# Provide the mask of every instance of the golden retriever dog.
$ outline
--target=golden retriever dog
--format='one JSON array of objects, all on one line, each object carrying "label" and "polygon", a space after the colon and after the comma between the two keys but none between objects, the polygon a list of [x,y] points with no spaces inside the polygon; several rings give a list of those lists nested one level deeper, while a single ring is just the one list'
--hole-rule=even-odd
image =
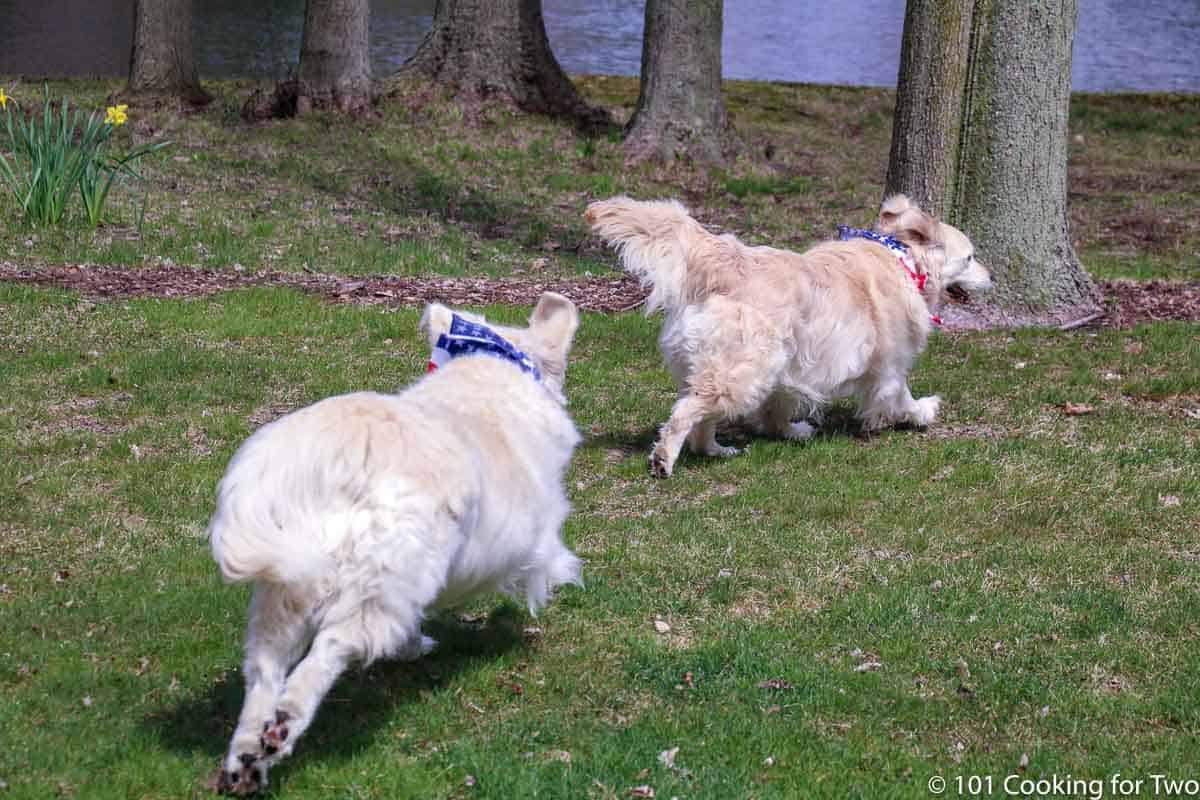
[{"label": "golden retriever dog", "polygon": [[564,408],[563,387],[567,357],[579,319],[575,306],[562,295],[544,293],[525,328],[504,327],[436,303],[427,307],[421,325],[434,351],[429,373],[399,394],[357,393],[329,398],[259,428],[236,452],[221,482],[209,531],[213,555],[226,581],[254,583],[245,642],[245,702],[226,757],[214,780],[216,790],[242,796],[266,787],[268,769],[290,753],[332,685],[349,664],[389,657],[414,660],[436,644],[420,632],[427,609],[452,605],[482,593],[499,592],[524,598],[532,614],[546,603],[558,585],[580,582],[580,561],[563,543],[559,531],[569,511],[563,478],[580,436]]},{"label": "golden retriever dog", "polygon": [[685,440],[695,454],[733,456],[738,450],[720,445],[714,437],[717,422],[743,418],[760,432],[799,441],[810,437],[815,429],[802,418],[819,418],[821,407],[840,396],[855,396],[865,430],[903,423],[926,427],[934,420],[941,402],[937,396],[912,398],[906,376],[927,341],[944,290],[956,286],[972,291],[991,287],[989,272],[975,260],[973,244],[961,232],[924,212],[902,194],[883,202],[876,231],[843,230],[843,240],[820,243],[802,254],[769,247],[747,247],[731,235],[711,235],[676,201],[639,201],[621,196],[589,204],[585,216],[595,233],[618,250],[622,265],[649,289],[646,314],[662,308],[666,315],[658,343],[680,393],[649,457],[653,475],[669,477]]}]

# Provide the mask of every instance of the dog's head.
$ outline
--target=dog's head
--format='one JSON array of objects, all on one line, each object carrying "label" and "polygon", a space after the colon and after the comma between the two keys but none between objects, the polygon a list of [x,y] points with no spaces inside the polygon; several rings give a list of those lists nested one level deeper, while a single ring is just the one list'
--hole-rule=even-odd
[{"label": "dog's head", "polygon": [[976,260],[974,246],[968,237],[952,225],[939,221],[922,210],[905,195],[897,194],[886,199],[881,207],[877,228],[882,233],[892,236],[912,248],[918,248],[932,256],[925,264],[928,271],[941,289],[959,289],[967,292],[991,289],[992,283],[988,270]]},{"label": "dog's head", "polygon": [[486,325],[534,361],[540,373],[543,384],[557,397],[565,403],[563,392],[567,360],[579,322],[579,313],[570,299],[553,292],[543,292],[529,319],[529,327],[521,328],[490,323],[483,316],[463,311],[453,311],[440,303],[432,303],[426,307],[419,326],[431,347],[435,347],[440,336],[449,331],[454,313],[472,322]]}]

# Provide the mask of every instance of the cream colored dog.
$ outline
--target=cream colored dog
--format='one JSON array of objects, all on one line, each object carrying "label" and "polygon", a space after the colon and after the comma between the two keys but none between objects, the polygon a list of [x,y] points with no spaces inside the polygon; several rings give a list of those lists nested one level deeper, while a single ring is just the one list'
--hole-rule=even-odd
[{"label": "cream colored dog", "polygon": [[658,343],[680,394],[650,456],[651,472],[660,477],[670,476],[685,438],[694,452],[714,456],[732,456],[737,450],[719,445],[713,433],[719,421],[746,417],[760,432],[800,441],[812,435],[814,428],[797,417],[817,416],[828,400],[854,395],[866,430],[904,422],[923,427],[933,422],[941,401],[936,395],[914,400],[905,380],[914,360],[925,346],[943,290],[956,285],[969,290],[990,288],[990,274],[975,260],[973,245],[960,231],[929,216],[901,194],[882,204],[878,232],[852,231],[848,240],[822,243],[801,254],[769,247],[747,247],[731,235],[714,236],[698,224],[677,201],[640,202],[623,196],[590,204],[585,215],[597,234],[618,249],[623,266],[650,288],[645,312],[664,309],[666,317]]},{"label": "cream colored dog", "polygon": [[213,555],[227,581],[254,581],[245,646],[246,699],[215,788],[234,794],[250,794],[266,786],[268,768],[291,752],[327,691],[350,663],[386,657],[417,658],[435,645],[419,631],[426,610],[492,591],[523,596],[535,614],[559,584],[580,583],[580,562],[559,537],[568,508],[562,479],[580,437],[564,408],[562,391],[567,357],[579,320],[575,305],[559,294],[542,295],[526,329],[484,325],[484,319],[432,304],[421,325],[435,351],[430,374],[397,395],[358,393],[330,398],[276,420],[257,431],[238,449],[220,485],[210,533]]}]

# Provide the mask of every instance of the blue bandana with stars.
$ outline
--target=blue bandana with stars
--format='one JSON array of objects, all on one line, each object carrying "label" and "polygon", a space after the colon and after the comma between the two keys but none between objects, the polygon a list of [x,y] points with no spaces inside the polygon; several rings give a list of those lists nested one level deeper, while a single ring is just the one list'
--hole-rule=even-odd
[{"label": "blue bandana with stars", "polygon": [[[839,240],[845,241],[857,238],[861,238],[873,241],[884,246],[896,256],[900,265],[913,281],[918,291],[924,293],[928,275],[917,268],[916,263],[908,251],[907,246],[892,237],[869,230],[853,228],[845,225],[838,225]],[[931,314],[930,318],[934,325],[940,326],[943,322],[939,316]]]},{"label": "blue bandana with stars", "polygon": [[908,251],[905,245],[892,237],[869,230],[853,228],[845,225],[838,225],[839,240],[845,241],[855,238],[868,239],[884,246],[899,256],[907,256]]},{"label": "blue bandana with stars", "polygon": [[541,381],[540,371],[532,359],[509,342],[485,325],[472,322],[454,313],[449,332],[439,336],[428,363],[427,372],[432,372],[455,357],[478,354],[485,354],[512,362],[524,372],[531,374],[536,380]]}]

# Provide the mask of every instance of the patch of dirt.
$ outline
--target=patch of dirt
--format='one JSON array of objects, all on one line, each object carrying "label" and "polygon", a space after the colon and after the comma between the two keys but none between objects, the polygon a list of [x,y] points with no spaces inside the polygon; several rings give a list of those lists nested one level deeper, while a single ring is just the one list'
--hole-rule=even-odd
[{"label": "patch of dirt", "polygon": [[[552,279],[543,281],[528,278],[359,276],[263,271],[256,272],[159,266],[132,268],[91,265],[56,265],[25,267],[9,262],[0,262],[0,281],[73,289],[90,299],[145,297],[176,299],[206,296],[232,289],[260,286],[290,287],[315,294],[335,303],[411,307],[434,301],[455,305],[533,305],[543,291],[556,291],[570,298],[583,310],[602,312],[629,311],[639,306],[645,295],[637,281],[626,275]],[[1128,328],[1139,323],[1170,320],[1200,322],[1200,282],[1100,282],[1108,312],[1086,323],[1094,327]],[[952,302],[943,314],[947,330],[978,327],[964,315],[961,323]]]},{"label": "patch of dirt", "polygon": [[1109,302],[1108,325],[1119,328],[1127,328],[1139,323],[1169,320],[1192,321],[1200,320],[1200,282],[1184,283],[1165,281],[1135,282],[1129,281],[1104,282],[1100,285]]},{"label": "patch of dirt", "polygon": [[1110,215],[1102,223],[1095,242],[1111,246],[1130,248],[1131,252],[1161,254],[1175,251],[1192,231],[1183,217],[1176,219],[1167,214],[1141,210],[1132,210]]}]

